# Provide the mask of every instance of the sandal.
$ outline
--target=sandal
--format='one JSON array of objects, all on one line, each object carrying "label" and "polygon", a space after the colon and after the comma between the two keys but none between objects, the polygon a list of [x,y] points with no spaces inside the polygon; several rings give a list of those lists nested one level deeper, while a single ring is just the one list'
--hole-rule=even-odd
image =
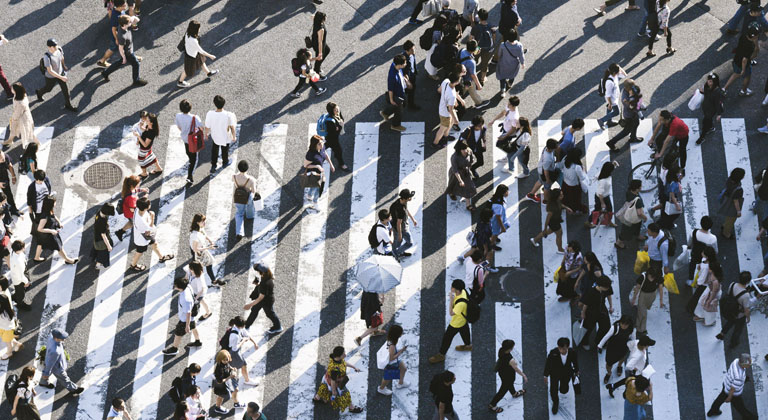
[{"label": "sandal", "polygon": [[350,411],[348,412],[357,414],[358,413],[362,413],[364,408],[357,406],[353,408],[351,408],[348,410]]},{"label": "sandal", "polygon": [[130,268],[133,271],[140,272],[146,270],[146,266],[140,264],[138,265],[131,265]]},{"label": "sandal", "polygon": [[677,51],[675,50],[677,49],[669,47],[671,48],[667,48],[666,51],[668,55],[672,55]]},{"label": "sandal", "polygon": [[153,175],[160,174],[164,171],[162,169],[160,170],[156,170],[151,172],[150,174]]},{"label": "sandal", "polygon": [[207,315],[204,315],[199,318],[199,321],[203,321],[211,317],[212,315],[212,313],[208,313]]},{"label": "sandal", "polygon": [[494,407],[489,405],[489,410],[494,413],[498,413],[496,414],[503,412],[503,408],[499,407]]},{"label": "sandal", "polygon": [[522,390],[519,390],[511,396],[513,396],[513,398],[518,398],[526,394],[526,390],[524,389],[520,389]]},{"label": "sandal", "polygon": [[172,254],[168,254],[159,259],[159,262],[163,263],[164,262],[170,260],[174,258],[174,255]]},{"label": "sandal", "polygon": [[656,54],[650,51],[646,53],[646,57],[655,57],[656,55]]},{"label": "sandal", "polygon": [[78,263],[80,259],[78,258],[76,258],[71,261],[73,262],[65,262],[65,264],[72,265],[74,265]]}]

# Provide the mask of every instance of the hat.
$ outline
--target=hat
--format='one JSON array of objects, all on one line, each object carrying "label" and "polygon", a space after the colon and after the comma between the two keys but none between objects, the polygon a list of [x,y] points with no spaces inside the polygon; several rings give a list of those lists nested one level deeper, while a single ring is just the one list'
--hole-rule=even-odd
[{"label": "hat", "polygon": [[638,345],[647,346],[651,346],[655,345],[656,341],[645,335],[640,337],[638,341]]},{"label": "hat", "polygon": [[254,264],[253,269],[258,272],[261,273],[263,273],[269,270],[269,268],[265,265],[261,263],[256,263],[258,264]]},{"label": "hat", "polygon": [[400,191],[399,196],[402,199],[411,198],[416,195],[415,191],[412,191],[406,188]]},{"label": "hat", "polygon": [[64,340],[64,339],[68,338],[68,333],[65,332],[67,331],[63,331],[58,329],[54,329],[53,331],[52,329],[52,336],[56,339]]},{"label": "hat", "polygon": [[607,287],[606,288],[611,286],[611,282],[610,278],[606,276],[599,277],[596,281],[597,286],[603,287]]},{"label": "hat", "polygon": [[58,43],[54,38],[49,38],[51,39],[48,39],[46,44],[47,44],[48,47],[55,47],[59,44]]}]

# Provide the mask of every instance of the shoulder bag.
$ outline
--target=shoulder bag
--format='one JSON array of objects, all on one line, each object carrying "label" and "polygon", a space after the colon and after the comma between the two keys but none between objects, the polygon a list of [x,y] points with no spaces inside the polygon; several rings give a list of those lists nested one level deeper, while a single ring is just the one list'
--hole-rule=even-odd
[{"label": "shoulder bag", "polygon": [[300,180],[302,188],[320,188],[322,181],[322,176],[317,174],[314,172],[310,172],[306,169],[304,173],[301,177]]},{"label": "shoulder bag", "polygon": [[205,148],[205,135],[202,127],[196,127],[196,121],[197,117],[193,114],[187,141],[188,143],[188,148],[190,153],[196,153]]}]

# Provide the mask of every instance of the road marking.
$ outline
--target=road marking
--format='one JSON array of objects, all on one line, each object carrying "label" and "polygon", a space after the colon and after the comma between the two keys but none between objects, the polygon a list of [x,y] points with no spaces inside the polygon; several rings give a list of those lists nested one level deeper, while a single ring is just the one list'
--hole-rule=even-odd
[{"label": "road marking", "polygon": [[[511,353],[513,357],[517,362],[520,370],[524,372],[522,354],[522,337],[521,332],[522,328],[521,305],[519,302],[495,302],[495,317],[496,323],[495,328],[496,346],[493,352],[497,353],[500,348],[503,341],[509,339],[515,341],[515,346]],[[497,419],[506,419],[515,420],[524,418],[524,398],[513,398],[508,392],[496,406],[504,409],[503,413],[495,415]],[[515,383],[515,387],[517,391],[524,389],[524,385],[522,376],[516,374]],[[497,389],[501,386],[501,380],[498,374],[494,373]]]},{"label": "road marking", "polygon": [[508,168],[507,153],[495,146],[496,141],[501,134],[500,126],[494,124],[490,139],[486,140],[486,148],[491,150],[494,189],[501,184],[509,186],[509,196],[505,201],[507,215],[510,226],[505,233],[499,235],[502,250],[494,252],[495,267],[520,267],[520,254],[519,207],[520,203],[518,193],[518,187],[516,175],[523,172],[520,163],[515,161],[515,173],[511,174],[504,172]]}]

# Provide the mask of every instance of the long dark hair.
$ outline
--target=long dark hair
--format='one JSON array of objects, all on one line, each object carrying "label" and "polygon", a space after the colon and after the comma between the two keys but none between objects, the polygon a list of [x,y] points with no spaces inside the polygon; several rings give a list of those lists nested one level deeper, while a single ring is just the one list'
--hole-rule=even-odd
[{"label": "long dark hair", "polygon": [[23,153],[21,157],[23,159],[35,159],[36,161],[36,154],[38,150],[38,144],[34,142],[30,142],[27,146]]},{"label": "long dark hair", "polygon": [[720,84],[720,80],[718,75],[716,73],[712,72],[707,76],[707,80],[713,80],[712,88],[709,88],[709,85],[705,82],[704,89],[705,92],[709,92],[714,91],[719,88]]},{"label": "long dark hair", "polygon": [[389,329],[387,333],[387,339],[391,344],[396,345],[399,339],[402,335],[403,333],[403,329],[400,325],[394,324]]},{"label": "long dark hair", "polygon": [[[12,304],[8,296],[4,294],[0,294],[0,313],[5,313],[10,320],[14,319],[15,315],[14,309]],[[23,287],[22,285],[18,287]]]},{"label": "long dark hair", "polygon": [[206,220],[206,216],[198,213],[193,216],[193,219],[190,228],[190,232],[196,231],[200,231],[201,229],[201,223],[205,221]]},{"label": "long dark hair", "polygon": [[322,12],[319,11],[315,13],[313,20],[313,33],[315,33],[321,29],[324,22],[325,22],[326,18],[326,14]]},{"label": "long dark hair", "polygon": [[19,101],[24,99],[23,98],[27,95],[25,89],[21,82],[16,82],[12,84],[12,89],[14,93],[14,99]]},{"label": "long dark hair", "polygon": [[200,21],[195,20],[193,20],[189,22],[188,27],[186,31],[186,35],[190,37],[197,38],[198,38],[201,25]]},{"label": "long dark hair", "polygon": [[584,255],[584,259],[587,264],[590,264],[592,272],[593,271],[594,272],[596,268],[600,270],[601,271],[603,271],[602,266],[597,257],[595,253],[590,251]]},{"label": "long dark hair", "polygon": [[582,166],[581,160],[583,153],[580,148],[572,148],[566,155],[564,162],[564,167],[569,168],[574,164]]},{"label": "long dark hair", "polygon": [[157,117],[157,115],[153,113],[148,113],[147,117],[151,123],[152,127],[152,128],[145,131],[145,133],[147,133],[152,134],[147,136],[148,137],[152,138],[156,138],[159,133],[159,125]]},{"label": "long dark hair", "polygon": [[615,165],[610,161],[604,163],[597,178],[598,180],[608,178],[610,177],[615,168]]},{"label": "long dark hair", "polygon": [[526,118],[524,117],[520,117],[519,120],[521,134],[524,133],[532,134],[530,125],[530,121]]},{"label": "long dark hair", "polygon": [[186,413],[189,409],[186,400],[182,400],[177,404],[173,415],[173,419],[176,420],[184,420],[188,417],[186,417]]},{"label": "long dark hair", "polygon": [[308,151],[312,152],[317,150],[317,145],[322,142],[322,138],[317,135],[313,135],[310,139],[310,143]]},{"label": "long dark hair", "polygon": [[43,201],[41,209],[41,214],[45,216],[52,215],[53,213],[56,200],[55,196],[47,196]]},{"label": "long dark hair", "polygon": [[494,192],[493,196],[491,197],[490,201],[494,203],[500,203],[498,204],[504,203],[504,199],[505,195],[509,190],[509,188],[506,184],[500,183],[502,184],[499,184]]}]

